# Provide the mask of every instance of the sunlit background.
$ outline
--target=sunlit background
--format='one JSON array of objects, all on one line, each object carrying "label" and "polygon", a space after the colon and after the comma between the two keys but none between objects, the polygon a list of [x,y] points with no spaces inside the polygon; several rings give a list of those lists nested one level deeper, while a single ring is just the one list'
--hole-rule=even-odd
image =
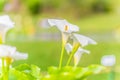
[{"label": "sunlit background", "polygon": [[[87,66],[91,64],[100,64],[101,58],[102,56],[110,54],[115,55],[117,60],[115,67],[116,76],[116,80],[120,79],[119,74],[120,76],[120,0],[0,0],[0,14],[2,15],[6,14],[10,16],[15,23],[15,28],[10,31],[7,35],[6,43],[4,44],[9,44],[17,47],[18,50],[22,52],[26,52],[30,55],[29,56],[28,60],[24,61],[20,61],[14,62],[14,66],[19,64],[22,63],[35,64],[39,66],[42,70],[46,70],[48,66],[58,66],[60,54],[61,46],[61,35],[59,31],[55,28],[49,28],[42,25],[42,20],[50,18],[61,19],[65,19],[74,24],[79,25],[80,29],[79,33],[88,36],[97,41],[98,44],[94,46],[90,45],[86,47],[85,48],[91,51],[91,55],[84,54],[81,59],[79,66]],[[106,72],[98,75],[96,75],[89,77],[89,80],[107,80],[107,75],[110,74]],[[67,60],[68,56],[66,53],[64,56],[64,65],[66,62],[66,58]]]}]

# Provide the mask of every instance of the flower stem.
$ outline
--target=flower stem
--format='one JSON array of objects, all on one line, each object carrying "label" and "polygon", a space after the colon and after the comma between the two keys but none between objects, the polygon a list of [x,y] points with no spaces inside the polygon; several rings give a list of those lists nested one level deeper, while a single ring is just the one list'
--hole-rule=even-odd
[{"label": "flower stem", "polygon": [[69,58],[66,65],[67,67],[69,65],[71,61],[73,56],[74,56],[75,52],[77,51],[80,46],[80,44],[76,43],[74,46]]},{"label": "flower stem", "polygon": [[62,65],[63,58],[64,52],[64,44],[62,44],[62,48],[61,53],[59,65],[59,69],[61,69]]},{"label": "flower stem", "polygon": [[5,58],[2,58],[2,80],[8,80],[9,78],[9,66],[11,65],[7,64],[5,66]]},{"label": "flower stem", "polygon": [[2,58],[2,74],[4,75],[5,68],[4,65],[4,58]]},{"label": "flower stem", "polygon": [[8,80],[9,78],[9,64],[7,64],[6,67],[5,78],[5,80]]},{"label": "flower stem", "polygon": [[69,65],[71,61],[74,54],[74,52],[71,53],[66,65],[67,67]]},{"label": "flower stem", "polygon": [[5,60],[6,59],[2,58],[2,76],[3,80],[8,80],[6,76],[5,64]]}]

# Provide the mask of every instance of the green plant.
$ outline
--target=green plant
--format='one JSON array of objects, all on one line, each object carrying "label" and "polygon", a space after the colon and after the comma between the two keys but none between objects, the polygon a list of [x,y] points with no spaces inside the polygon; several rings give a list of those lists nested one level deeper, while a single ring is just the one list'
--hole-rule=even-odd
[{"label": "green plant", "polygon": [[[61,31],[62,35],[62,47],[60,59],[59,66],[57,67],[49,67],[47,72],[44,73],[40,71],[40,68],[35,65],[22,64],[18,66],[14,67],[12,67],[12,64],[14,60],[27,59],[28,55],[26,54],[21,53],[15,50],[17,49],[14,47],[2,44],[3,43],[5,42],[5,36],[8,30],[11,30],[9,29],[13,28],[14,24],[10,19],[9,16],[5,15],[3,16],[1,16],[0,19],[0,39],[1,44],[0,47],[0,58],[2,62],[1,67],[0,66],[1,72],[0,79],[3,80],[40,80],[77,80],[86,80],[87,76],[98,73],[102,70],[104,69],[104,67],[99,65],[91,65],[87,67],[78,67],[78,64],[83,53],[89,53],[89,51],[82,48],[85,48],[83,47],[89,44],[96,44],[96,42],[90,38],[76,33],[79,29],[78,26],[74,25],[70,23],[65,20],[48,19],[46,23],[46,24],[51,26],[55,26]],[[62,61],[63,63],[63,59],[65,48],[69,56],[67,63],[63,67]],[[74,59],[74,65],[72,66],[70,66],[70,64],[72,60],[73,57]]]}]

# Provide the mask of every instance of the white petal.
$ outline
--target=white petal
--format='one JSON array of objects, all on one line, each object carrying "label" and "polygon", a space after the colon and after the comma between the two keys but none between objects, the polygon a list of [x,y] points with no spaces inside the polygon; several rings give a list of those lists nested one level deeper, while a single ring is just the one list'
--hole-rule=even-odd
[{"label": "white petal", "polygon": [[90,52],[90,51],[83,49],[79,47],[77,51],[79,53],[85,53],[89,54]]},{"label": "white petal", "polygon": [[90,52],[90,51],[80,48],[78,48],[78,49],[74,55],[74,62],[75,66],[77,66],[83,53],[85,53],[89,54]]},{"label": "white petal", "polygon": [[48,22],[50,26],[55,26],[57,21],[56,19],[48,19]]},{"label": "white petal", "polygon": [[[50,26],[55,26],[62,32],[64,32],[68,33],[75,32],[79,31],[79,27],[70,23],[65,20],[61,20],[53,19],[48,19],[48,24],[49,22]],[[66,28],[67,26],[67,30]]]},{"label": "white petal", "polygon": [[43,19],[40,24],[41,27],[45,28],[49,28],[51,26],[48,22],[48,19]]},{"label": "white petal", "polygon": [[15,49],[17,48],[9,46],[5,45],[0,45],[0,57],[6,57],[11,56],[9,55],[13,53],[17,50]]},{"label": "white petal", "polygon": [[28,54],[24,53],[17,52],[13,55],[10,56],[15,60],[22,60],[23,58],[23,60],[28,58]]},{"label": "white petal", "polygon": [[71,33],[72,32],[78,32],[79,31],[79,27],[75,25],[68,23],[69,30],[67,31]]},{"label": "white petal", "polygon": [[0,25],[4,26],[8,26],[6,27],[10,28],[14,27],[14,21],[13,23],[8,15],[3,15],[5,16],[0,16]]},{"label": "white petal", "polygon": [[2,36],[3,43],[5,40],[5,36],[8,31],[9,30],[14,27],[14,23],[10,20],[9,16],[5,15],[4,16],[0,16],[0,36]]},{"label": "white petal", "polygon": [[89,44],[97,44],[95,41],[88,37],[78,34],[73,34],[74,38],[72,38],[76,40],[75,41],[77,40],[81,45],[83,47]]},{"label": "white petal", "polygon": [[0,50],[1,48],[9,52],[9,54],[17,52],[16,51],[16,47],[5,45],[0,45]]},{"label": "white petal", "polygon": [[9,53],[6,49],[2,48],[0,48],[0,58],[5,57],[9,55]]},{"label": "white petal", "polygon": [[28,55],[29,54],[24,54],[16,51],[16,47],[9,46],[5,45],[0,45],[0,58],[7,57],[9,57],[15,60],[26,59],[27,59]]},{"label": "white petal", "polygon": [[65,47],[66,50],[68,54],[72,51],[72,45],[69,43],[67,43]]},{"label": "white petal", "polygon": [[101,64],[105,66],[114,66],[116,62],[116,59],[114,55],[105,55],[107,56],[103,56],[101,60]]},{"label": "white petal", "polygon": [[62,38],[64,45],[66,44],[69,38],[70,34],[66,33],[62,33]]},{"label": "white petal", "polygon": [[61,32],[65,32],[65,29],[64,31],[66,24],[66,20],[62,20],[52,19],[48,19],[48,23],[52,26],[56,26]]}]

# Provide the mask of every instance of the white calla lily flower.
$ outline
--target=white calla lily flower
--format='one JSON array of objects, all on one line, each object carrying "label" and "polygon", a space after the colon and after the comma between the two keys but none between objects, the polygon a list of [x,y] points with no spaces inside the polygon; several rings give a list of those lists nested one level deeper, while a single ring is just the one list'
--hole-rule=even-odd
[{"label": "white calla lily flower", "polygon": [[104,56],[103,56],[101,60],[101,64],[105,66],[114,66],[116,62],[116,59],[114,55],[106,55]]},{"label": "white calla lily flower", "polygon": [[65,46],[65,48],[68,54],[70,54],[70,52],[71,52],[73,47],[72,46],[70,43],[67,43]]},{"label": "white calla lily flower", "polygon": [[53,19],[48,19],[48,22],[50,26],[55,26],[62,32],[70,33],[79,31],[79,27],[70,23],[65,20],[61,20]]},{"label": "white calla lily flower", "polygon": [[[62,64],[63,57],[64,53],[64,49],[67,42],[71,34],[71,33],[79,31],[79,27],[70,23],[65,20],[49,19],[48,18],[48,23],[46,22],[44,22],[44,25],[49,24],[49,26],[55,26],[56,27],[61,31],[62,35],[62,48],[61,52],[60,61],[59,68],[61,68]],[[44,21],[45,21],[45,20],[44,19]]]},{"label": "white calla lily flower", "polygon": [[90,52],[90,51],[80,48],[78,48],[78,49],[74,55],[74,65],[77,66],[83,53],[85,53],[89,54]]},{"label": "white calla lily flower", "polygon": [[14,21],[13,23],[8,15],[3,15],[5,16],[0,16],[0,25],[4,26],[8,26],[6,27],[10,28],[14,27]]},{"label": "white calla lily flower", "polygon": [[70,23],[65,20],[49,19],[48,20],[48,24],[51,26],[56,26],[62,33],[62,40],[64,45],[65,45],[72,32],[76,32],[79,31],[79,27]]},{"label": "white calla lily flower", "polygon": [[9,46],[5,45],[0,45],[0,58],[7,58],[8,57],[14,60],[27,59],[28,58],[28,54],[24,54],[17,51],[16,52],[16,47]]},{"label": "white calla lily flower", "polygon": [[73,33],[75,34],[73,34],[73,39],[75,42],[79,42],[82,47],[83,47],[89,44],[97,44],[94,40],[88,37],[78,34]]},{"label": "white calla lily flower", "polygon": [[7,31],[14,27],[14,22],[12,22],[10,18],[8,17],[10,16],[4,15],[5,16],[0,16],[0,38],[3,38],[1,39],[0,40],[2,40],[3,43],[5,40],[5,36],[7,32]]}]

